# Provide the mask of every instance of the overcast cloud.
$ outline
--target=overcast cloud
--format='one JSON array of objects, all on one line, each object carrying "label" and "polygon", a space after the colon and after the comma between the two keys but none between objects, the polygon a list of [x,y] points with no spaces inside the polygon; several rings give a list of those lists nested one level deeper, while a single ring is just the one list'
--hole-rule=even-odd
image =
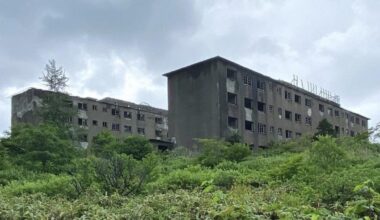
[{"label": "overcast cloud", "polygon": [[211,1],[207,0],[181,1],[162,0],[158,1],[96,0],[67,0],[63,1],[39,0],[0,0],[0,131],[8,130],[10,126],[10,99],[12,95],[29,87],[44,88],[39,79],[47,60],[54,58],[58,64],[64,67],[70,79],[70,87],[66,90],[74,95],[98,98],[108,96],[141,103],[146,102],[156,107],[167,108],[166,78],[160,76],[164,73],[191,63],[219,55],[277,79],[290,81],[294,74],[340,95],[342,106],[371,118],[370,127],[380,121],[380,23],[380,0],[283,0]]}]

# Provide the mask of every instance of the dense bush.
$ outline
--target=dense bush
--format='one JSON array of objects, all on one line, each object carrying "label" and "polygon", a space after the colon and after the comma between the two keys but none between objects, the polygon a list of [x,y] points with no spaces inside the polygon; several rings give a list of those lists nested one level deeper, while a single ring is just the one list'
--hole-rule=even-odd
[{"label": "dense bush", "polygon": [[[268,149],[262,149],[251,152],[248,147],[235,141],[199,140],[199,150],[198,154],[182,147],[165,155],[155,151],[148,141],[140,137],[132,137],[120,140],[108,133],[101,133],[95,139],[86,157],[76,150],[73,143],[63,136],[51,124],[34,127],[17,128],[12,135],[0,141],[0,178],[0,219],[73,219],[77,218],[104,219],[359,219],[378,219],[380,206],[380,146],[360,137],[334,138],[330,136],[320,136],[316,139],[306,137],[282,143],[275,143]],[[47,152],[46,157],[41,154],[34,154],[42,149]]]}]

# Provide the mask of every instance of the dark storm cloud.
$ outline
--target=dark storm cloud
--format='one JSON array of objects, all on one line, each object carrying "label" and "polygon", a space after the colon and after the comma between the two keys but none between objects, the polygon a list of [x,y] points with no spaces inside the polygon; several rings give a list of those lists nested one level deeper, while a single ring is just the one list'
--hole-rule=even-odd
[{"label": "dark storm cloud", "polygon": [[161,107],[166,107],[166,83],[163,73],[216,55],[220,55],[275,78],[290,80],[294,72],[304,78],[341,95],[344,106],[360,112],[374,119],[372,123],[380,121],[379,105],[380,93],[377,84],[380,80],[378,59],[380,61],[380,32],[378,24],[380,17],[380,2],[376,0],[358,1],[353,0],[321,1],[288,0],[284,1],[275,0],[271,1],[255,0],[232,1],[224,0],[165,1],[89,0],[45,1],[27,0],[0,1],[0,114],[7,116],[0,118],[0,129],[4,131],[9,125],[10,103],[9,98],[12,93],[33,85],[41,86],[38,79],[48,59],[55,58],[58,64],[64,66],[70,78],[70,91],[76,95],[93,96],[112,96],[138,102],[145,101]]}]

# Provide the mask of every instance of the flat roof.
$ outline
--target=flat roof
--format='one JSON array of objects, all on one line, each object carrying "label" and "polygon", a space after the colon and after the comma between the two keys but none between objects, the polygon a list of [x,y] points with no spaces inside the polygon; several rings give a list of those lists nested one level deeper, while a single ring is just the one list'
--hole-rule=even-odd
[{"label": "flat roof", "polygon": [[310,96],[340,108],[358,116],[365,118],[369,120],[370,118],[351,111],[344,108],[340,106],[341,105],[318,95],[310,92],[304,89],[282,80],[277,80],[258,72],[248,68],[237,63],[227,59],[220,56],[217,56],[210,58],[178,69],[168,72],[162,75],[168,77],[181,73],[185,70],[190,69],[196,66],[203,64],[210,63],[216,61],[220,61],[225,62],[238,67],[245,70],[260,76],[261,77],[272,81],[287,87],[298,91],[302,93],[304,93]]}]

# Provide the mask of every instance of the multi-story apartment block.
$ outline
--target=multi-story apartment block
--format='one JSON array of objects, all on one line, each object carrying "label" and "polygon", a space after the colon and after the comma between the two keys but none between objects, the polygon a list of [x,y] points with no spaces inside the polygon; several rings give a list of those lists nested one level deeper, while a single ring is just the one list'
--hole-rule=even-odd
[{"label": "multi-story apartment block", "polygon": [[[163,142],[167,140],[168,125],[167,110],[156,108],[146,105],[139,105],[131,102],[110,98],[106,98],[98,100],[91,98],[85,98],[74,96],[69,96],[72,102],[72,107],[78,111],[78,114],[68,120],[74,125],[84,129],[84,135],[81,135],[81,144],[85,148],[95,135],[104,130],[108,130],[118,137],[123,137],[131,135],[141,135],[151,140],[156,143]],[[42,103],[42,97],[46,94],[52,92],[33,88],[22,93],[12,96],[12,126],[18,123],[38,123],[41,119],[35,114]]]},{"label": "multi-story apartment block", "polygon": [[221,57],[215,57],[165,74],[168,79],[169,127],[169,137],[174,137],[178,145],[191,146],[196,138],[225,138],[235,132],[241,135],[246,143],[252,146],[267,146],[270,141],[295,138],[304,134],[314,134],[319,122],[325,118],[333,125],[337,135],[355,135],[368,129],[368,118],[345,109],[335,102],[281,80],[276,80],[235,63]]}]

